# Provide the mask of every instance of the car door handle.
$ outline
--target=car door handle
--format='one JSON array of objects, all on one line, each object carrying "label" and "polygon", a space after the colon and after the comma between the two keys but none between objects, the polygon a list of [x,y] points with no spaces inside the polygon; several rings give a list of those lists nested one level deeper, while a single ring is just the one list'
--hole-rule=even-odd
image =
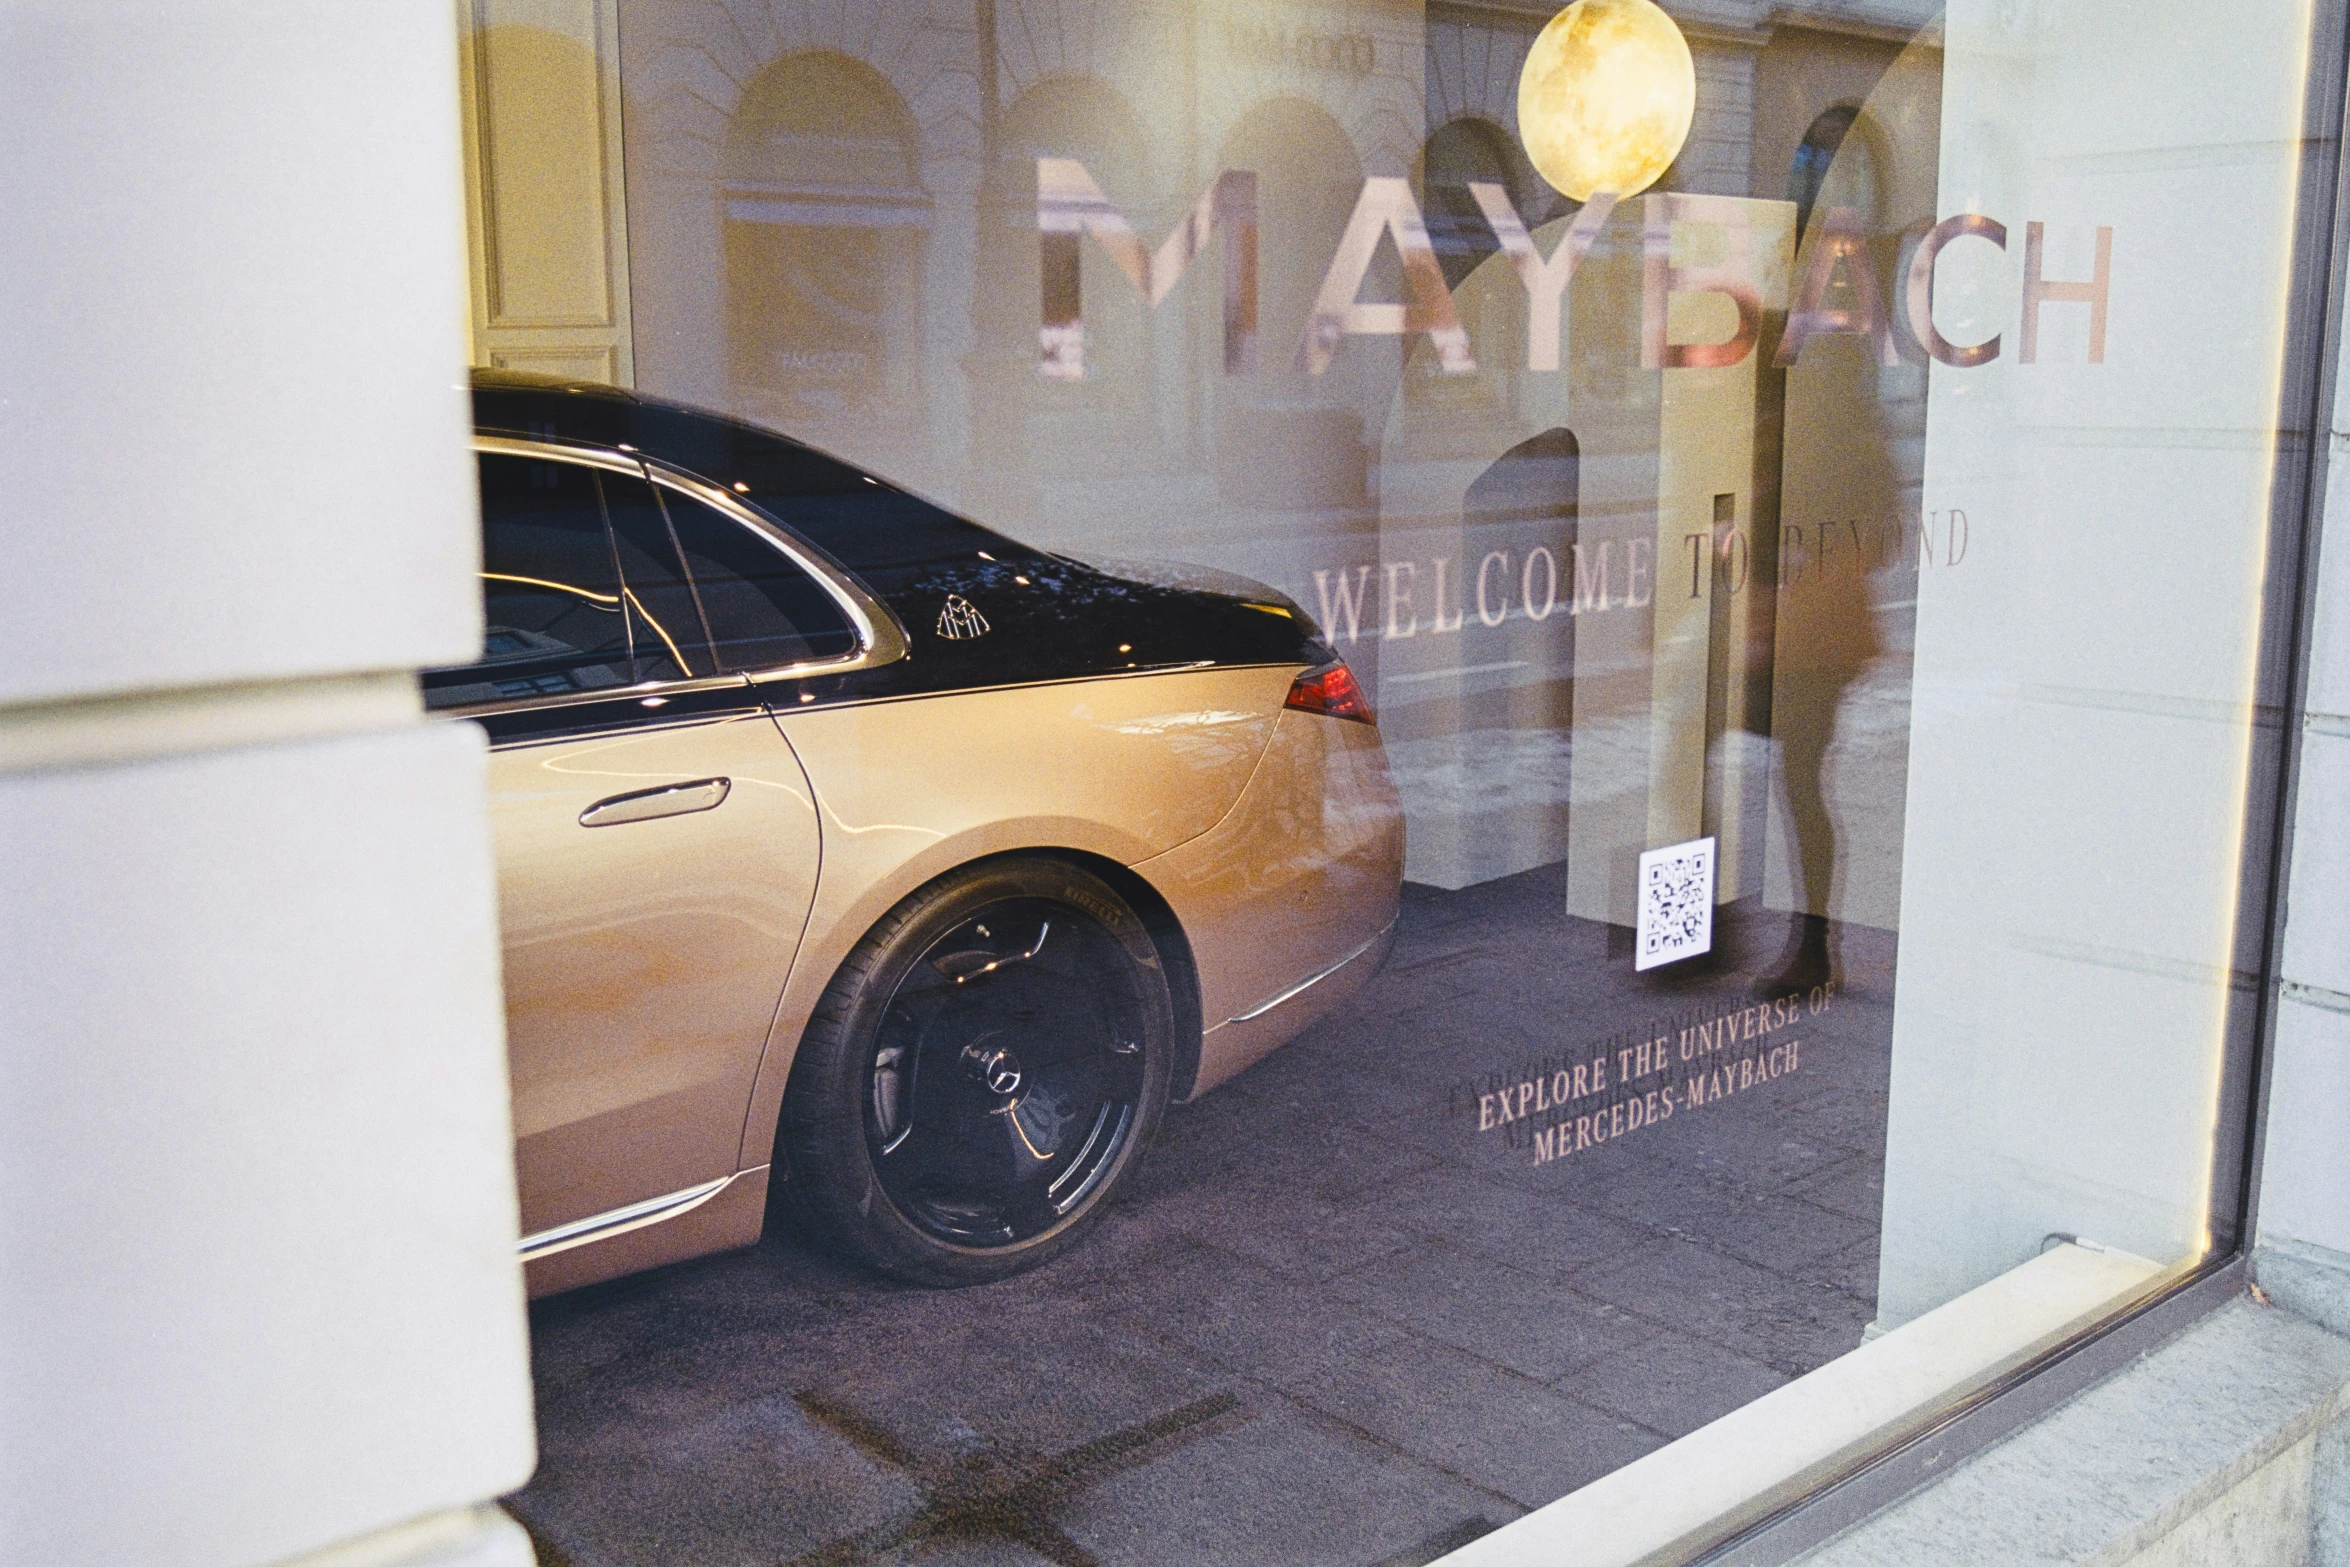
[{"label": "car door handle", "polygon": [[579,815],[580,825],[593,828],[712,810],[725,801],[732,787],[729,778],[717,777],[682,784],[668,785],[612,796],[591,805]]}]

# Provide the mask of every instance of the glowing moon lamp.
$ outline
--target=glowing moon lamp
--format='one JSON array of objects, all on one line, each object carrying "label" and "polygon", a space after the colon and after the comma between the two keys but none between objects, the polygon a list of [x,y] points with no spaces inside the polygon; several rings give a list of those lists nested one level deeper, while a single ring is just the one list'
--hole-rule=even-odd
[{"label": "glowing moon lamp", "polygon": [[1557,190],[1580,202],[1602,191],[1623,198],[1643,190],[1663,175],[1683,146],[1692,124],[1695,95],[1694,67],[1689,47],[1675,22],[1651,0],[1575,0],[1548,22],[1536,39],[1520,74],[1517,110],[1521,137],[1535,169]]}]

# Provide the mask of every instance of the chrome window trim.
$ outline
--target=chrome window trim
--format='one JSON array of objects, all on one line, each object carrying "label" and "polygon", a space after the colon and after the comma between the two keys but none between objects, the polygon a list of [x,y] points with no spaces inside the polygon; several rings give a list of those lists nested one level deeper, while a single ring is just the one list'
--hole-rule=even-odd
[{"label": "chrome window trim", "polygon": [[427,709],[428,717],[469,719],[633,699],[667,698],[678,694],[723,689],[748,689],[749,681],[742,675],[724,675],[687,680],[642,682],[632,685]]},{"label": "chrome window trim", "polygon": [[784,680],[853,672],[895,662],[909,653],[909,642],[894,616],[837,567],[725,489],[686,472],[608,448],[550,440],[478,433],[472,439],[475,452],[572,463],[624,474],[668,487],[713,507],[756,534],[813,576],[842,609],[859,644],[848,654],[752,671],[468,704],[429,709],[433,718],[478,718],[620,700],[761,685]]},{"label": "chrome window trim", "polygon": [[[732,687],[748,690],[752,685],[801,675],[832,672],[835,666],[801,665],[749,676],[735,675],[707,677],[693,681],[652,682],[631,686],[508,700],[499,703],[430,709],[428,716],[466,718],[495,717],[511,712]],[[856,696],[827,700],[822,707],[869,706],[1107,681],[1159,677],[1216,669],[1226,671],[1312,667],[1299,660],[1223,664],[1204,659],[1085,674],[943,688],[934,690]]]},{"label": "chrome window trim", "polygon": [[[858,638],[861,651],[821,665],[835,673],[893,662],[909,651],[907,638],[893,615],[855,583],[843,569],[788,532],[786,528],[726,488],[673,466],[647,459],[642,470],[653,481],[707,504],[760,536],[822,583],[849,621]],[[787,678],[812,666],[801,664],[745,673],[754,685]]]},{"label": "chrome window trim", "polygon": [[643,465],[632,455],[603,448],[549,440],[476,433],[472,439],[473,448],[479,452],[528,458],[559,460],[644,478]]},{"label": "chrome window trim", "polygon": [[1128,669],[944,687],[938,689],[863,695],[828,700],[823,707],[870,706],[961,696],[1031,690],[1115,680],[1129,680],[1198,672],[1206,670],[1235,671],[1282,668],[1301,669],[1312,667],[1298,660],[1221,664],[1210,658],[1157,664]]}]

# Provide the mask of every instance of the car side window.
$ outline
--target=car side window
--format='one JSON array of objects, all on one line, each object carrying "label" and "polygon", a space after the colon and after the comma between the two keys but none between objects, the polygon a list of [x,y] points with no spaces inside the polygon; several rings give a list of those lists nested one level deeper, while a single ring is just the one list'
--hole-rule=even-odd
[{"label": "car side window", "polygon": [[478,454],[483,520],[484,652],[476,664],[424,673],[426,707],[444,709],[766,669],[845,654],[858,645],[854,629],[826,588],[789,556],[746,524],[676,489],[576,462],[489,452]]},{"label": "car side window", "polygon": [[425,673],[422,684],[426,706],[435,709],[626,686],[634,682],[631,634],[595,470],[573,463],[484,452],[478,455],[483,527],[484,650],[478,663]]},{"label": "car side window", "polygon": [[627,594],[630,624],[637,641],[639,679],[672,680],[706,677],[718,672],[711,655],[695,584],[682,567],[666,515],[652,485],[640,478],[604,473],[604,489],[612,533]]},{"label": "car side window", "polygon": [[857,646],[856,633],[836,601],[808,571],[752,528],[679,489],[664,485],[657,490],[706,619],[717,665],[721,670],[750,672],[847,654]]}]

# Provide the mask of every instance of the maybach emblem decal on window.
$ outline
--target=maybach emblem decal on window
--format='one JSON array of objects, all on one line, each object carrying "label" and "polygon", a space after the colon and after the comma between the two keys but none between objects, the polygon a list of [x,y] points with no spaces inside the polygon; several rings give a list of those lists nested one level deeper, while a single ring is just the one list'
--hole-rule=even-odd
[{"label": "maybach emblem decal on window", "polygon": [[937,636],[949,640],[970,640],[984,635],[992,628],[987,620],[974,605],[960,595],[949,593],[943,604],[935,627]]}]

